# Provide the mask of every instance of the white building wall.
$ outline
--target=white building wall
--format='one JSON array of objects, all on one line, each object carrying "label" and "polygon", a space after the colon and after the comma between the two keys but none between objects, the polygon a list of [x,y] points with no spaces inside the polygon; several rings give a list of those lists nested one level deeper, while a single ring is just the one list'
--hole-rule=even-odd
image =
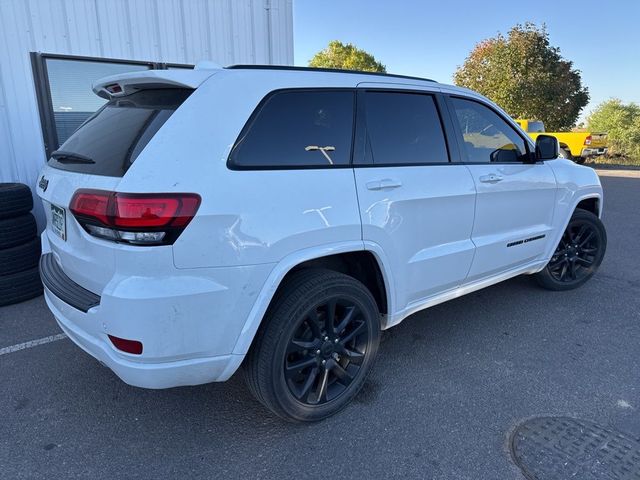
[{"label": "white building wall", "polygon": [[293,33],[292,0],[0,0],[0,182],[23,182],[34,188],[38,172],[46,159],[29,52],[37,52],[173,63],[195,63],[200,60],[211,60],[222,65],[238,63],[277,64],[293,64]]}]

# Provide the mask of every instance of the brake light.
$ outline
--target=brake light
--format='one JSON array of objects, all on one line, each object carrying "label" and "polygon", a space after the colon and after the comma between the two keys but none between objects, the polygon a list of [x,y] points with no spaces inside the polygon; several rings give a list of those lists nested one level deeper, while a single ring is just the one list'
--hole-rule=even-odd
[{"label": "brake light", "polygon": [[592,136],[590,135],[588,135],[585,140],[584,143],[584,145],[591,145],[592,141]]},{"label": "brake light", "polygon": [[124,193],[85,189],[76,191],[71,201],[70,210],[83,228],[91,235],[116,241],[140,245],[161,245],[172,244],[189,223],[198,210],[201,200],[200,195],[187,193],[145,194]]},{"label": "brake light", "polygon": [[111,84],[104,87],[107,91],[113,94],[123,93],[122,87],[119,84],[115,83],[116,84]]}]

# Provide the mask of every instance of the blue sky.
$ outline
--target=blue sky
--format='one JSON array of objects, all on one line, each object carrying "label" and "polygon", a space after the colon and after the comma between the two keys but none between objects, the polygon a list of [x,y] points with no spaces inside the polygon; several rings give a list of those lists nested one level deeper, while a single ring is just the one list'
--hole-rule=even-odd
[{"label": "blue sky", "polygon": [[583,83],[589,87],[591,100],[582,115],[607,98],[618,97],[624,101],[640,103],[640,0],[578,1],[557,0],[517,1],[470,1],[466,0],[433,2],[416,0],[294,0],[294,37],[295,65],[304,65],[332,39],[351,43],[371,53],[386,66],[388,72],[428,77],[444,83],[452,83],[452,75],[478,41],[495,35],[499,32],[506,33],[512,25],[529,21],[539,24],[546,23],[552,45],[560,47],[562,56],[574,62],[574,67],[581,70]]}]

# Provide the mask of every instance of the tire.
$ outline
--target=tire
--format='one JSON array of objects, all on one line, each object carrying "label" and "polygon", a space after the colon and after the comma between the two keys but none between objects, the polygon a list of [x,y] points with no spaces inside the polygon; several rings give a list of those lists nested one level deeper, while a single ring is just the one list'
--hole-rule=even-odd
[{"label": "tire", "polygon": [[559,291],[571,290],[584,284],[594,275],[603,260],[606,249],[607,241],[606,231],[600,219],[591,212],[580,209],[576,209],[570,220],[561,240],[550,261],[541,272],[535,274],[536,281],[543,287],[550,290]]},{"label": "tire", "polygon": [[41,254],[41,249],[40,238],[37,237],[32,240],[22,245],[0,250],[0,276],[4,276],[31,269],[38,266],[39,259]]},{"label": "tire", "polygon": [[[346,406],[360,390],[374,362],[380,340],[380,314],[373,296],[364,285],[350,276],[324,269],[304,269],[292,275],[279,290],[263,321],[243,366],[245,380],[251,392],[265,407],[285,420],[297,422],[309,422],[318,421],[336,413]],[[335,306],[332,324],[325,323],[333,301]],[[309,364],[301,368],[295,368],[296,362]]]},{"label": "tire", "polygon": [[575,164],[576,163],[581,165],[585,163],[586,159],[586,157],[574,157]]},{"label": "tire", "polygon": [[568,150],[564,148],[560,148],[559,150],[558,157],[560,158],[564,158],[569,160],[573,160],[573,158],[569,150]]},{"label": "tire", "polygon": [[0,306],[4,306],[24,301],[38,296],[42,294],[43,288],[39,274],[38,267],[8,275],[0,276]]},{"label": "tire", "polygon": [[5,249],[26,243],[32,240],[36,237],[37,233],[36,221],[32,214],[28,213],[20,216],[0,220],[0,249]]},{"label": "tire", "polygon": [[33,207],[33,200],[31,192],[28,186],[18,183],[0,183],[0,219],[16,217],[30,212]]}]

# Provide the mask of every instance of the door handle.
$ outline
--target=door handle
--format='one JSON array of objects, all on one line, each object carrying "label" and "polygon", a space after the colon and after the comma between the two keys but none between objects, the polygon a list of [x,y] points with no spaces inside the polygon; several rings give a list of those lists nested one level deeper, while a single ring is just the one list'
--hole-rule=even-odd
[{"label": "door handle", "polygon": [[492,174],[484,175],[479,177],[479,180],[484,183],[497,183],[503,180],[503,176],[494,173],[490,173]]},{"label": "door handle", "polygon": [[380,180],[368,182],[366,184],[367,189],[376,191],[379,190],[388,190],[397,188],[402,186],[402,183],[400,181],[392,179],[384,179]]}]

